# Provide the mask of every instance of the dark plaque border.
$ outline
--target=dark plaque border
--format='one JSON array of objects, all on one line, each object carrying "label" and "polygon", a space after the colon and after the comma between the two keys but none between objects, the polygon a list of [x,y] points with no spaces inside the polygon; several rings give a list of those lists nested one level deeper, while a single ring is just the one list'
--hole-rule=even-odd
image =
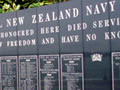
[{"label": "dark plaque border", "polygon": [[[34,57],[35,59],[36,57],[36,62],[37,74],[37,90],[39,90],[38,87],[38,59],[37,55],[27,55],[23,56],[19,56],[19,73],[20,71],[20,59],[24,59],[25,57],[25,59],[29,58],[30,59]],[[19,74],[19,86],[20,88],[20,72]],[[21,89],[19,89],[19,90],[20,90]]]},{"label": "dark plaque border", "polygon": [[116,55],[120,57],[120,52],[112,52],[112,57],[111,55],[112,61],[111,60],[112,66],[112,90],[115,90],[115,83],[114,70],[114,58],[112,58],[116,56]]},{"label": "dark plaque border", "polygon": [[63,90],[63,82],[62,69],[62,57],[65,56],[77,55],[81,56],[82,63],[81,61],[82,65],[82,90],[84,90],[84,67],[83,54],[61,54],[61,59],[60,57],[61,61],[61,90]]},{"label": "dark plaque border", "polygon": [[[61,90],[60,85],[60,63],[59,54],[52,54],[50,55],[39,55],[39,65],[40,63],[40,57],[43,56],[57,56],[58,58],[58,74],[59,86],[59,90]],[[43,90],[41,88],[41,77],[40,68],[40,64],[39,67],[39,90]]]},{"label": "dark plaque border", "polygon": [[17,90],[19,90],[18,87],[18,60],[17,56],[1,56],[0,59],[0,90],[2,90],[2,81],[1,70],[1,66],[2,62],[1,64],[2,59],[11,59],[9,60],[13,59],[16,59],[16,71],[17,83]]}]

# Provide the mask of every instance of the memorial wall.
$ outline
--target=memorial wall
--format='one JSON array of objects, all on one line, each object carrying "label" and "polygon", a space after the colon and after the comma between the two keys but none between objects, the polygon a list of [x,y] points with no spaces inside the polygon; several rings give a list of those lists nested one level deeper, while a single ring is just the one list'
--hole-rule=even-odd
[{"label": "memorial wall", "polygon": [[69,1],[51,5],[44,6],[36,8],[28,9],[10,13],[0,14],[0,75],[0,90],[107,90],[120,90],[120,29],[120,0],[69,0]]}]

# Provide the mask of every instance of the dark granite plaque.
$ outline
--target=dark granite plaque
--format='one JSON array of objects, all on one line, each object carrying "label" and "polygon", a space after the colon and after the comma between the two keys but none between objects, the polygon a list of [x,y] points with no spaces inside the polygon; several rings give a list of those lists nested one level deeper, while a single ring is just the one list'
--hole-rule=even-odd
[{"label": "dark granite plaque", "polygon": [[112,90],[120,90],[120,52],[115,52],[113,53],[112,54]]},{"label": "dark granite plaque", "polygon": [[84,90],[84,77],[83,62],[83,55],[81,54],[64,54],[66,55],[61,55],[61,87],[62,85],[61,90]]},{"label": "dark granite plaque", "polygon": [[1,86],[0,84],[1,88],[0,90],[18,90],[18,83],[17,68],[17,64],[18,66],[17,61],[17,57],[15,56],[9,56],[5,57],[1,57],[0,61],[1,59],[1,66],[0,64],[1,68],[1,71],[0,69],[1,73],[0,72],[1,75]]},{"label": "dark granite plaque", "polygon": [[55,18],[58,18],[58,4],[52,4],[54,5],[50,5],[37,8],[37,12],[38,18],[37,23],[38,21],[38,38],[39,50],[39,54],[55,54],[59,53],[59,36],[60,28],[58,23],[58,19]]},{"label": "dark granite plaque", "polygon": [[34,21],[34,17],[36,14],[37,13],[36,8],[32,8],[32,9],[21,10],[17,12],[18,23],[21,23],[17,26],[18,38],[18,42],[19,50],[18,48],[19,55],[27,55],[25,54],[30,55],[33,54],[31,55],[37,54],[37,24],[32,22]]},{"label": "dark granite plaque", "polygon": [[38,68],[37,56],[20,56],[19,59],[19,73],[20,71],[19,78],[19,90],[38,90],[38,73],[37,69],[38,71],[37,66]]},{"label": "dark granite plaque", "polygon": [[110,36],[111,40],[111,48],[112,52],[117,52],[118,51],[119,53],[120,49],[120,44],[119,46],[120,42],[120,28],[119,30],[120,26],[120,15],[119,17],[120,11],[119,13],[120,7],[119,8],[120,4],[120,0],[108,0],[111,1],[113,4],[113,12],[110,12],[111,8],[110,7],[109,13],[110,11],[109,15],[110,13],[110,33],[108,33],[111,37]]},{"label": "dark granite plaque", "polygon": [[39,69],[40,75],[39,74],[40,79],[39,82],[40,80],[40,84],[39,87],[40,85],[40,90],[60,90],[60,75],[59,60],[59,55],[40,55],[40,60],[39,61],[40,65]]},{"label": "dark granite plaque", "polygon": [[0,21],[0,55],[2,56],[4,56],[9,55],[7,56],[12,55],[17,55],[17,34],[16,30],[17,32],[16,25],[17,27],[16,23],[17,21],[16,12],[12,12],[10,13],[0,14],[0,18],[1,16]]},{"label": "dark granite plaque", "polygon": [[60,33],[60,53],[79,53],[83,51],[82,40],[82,32],[83,28],[85,31],[86,27],[86,23],[83,24],[82,21],[82,11],[81,6],[82,8],[81,1],[83,0],[72,0],[67,2],[61,3],[59,5],[59,12],[58,10],[59,15],[59,19]]},{"label": "dark granite plaque", "polygon": [[84,56],[85,64],[85,90],[102,90],[100,89],[104,90],[108,89],[106,90],[111,90],[111,62],[110,55],[109,53],[105,54],[101,53],[88,53],[87,55],[87,52]]},{"label": "dark granite plaque", "polygon": [[108,52],[106,53],[110,52],[110,43],[109,34],[107,33],[111,32],[109,30],[109,24],[108,26],[109,22],[108,24],[109,20],[109,8],[108,8],[110,5],[109,1],[108,3],[109,0],[83,0],[83,22],[86,22],[88,27],[86,28],[88,29],[84,30],[84,52],[89,52],[87,53],[96,52],[104,52],[104,53]]}]

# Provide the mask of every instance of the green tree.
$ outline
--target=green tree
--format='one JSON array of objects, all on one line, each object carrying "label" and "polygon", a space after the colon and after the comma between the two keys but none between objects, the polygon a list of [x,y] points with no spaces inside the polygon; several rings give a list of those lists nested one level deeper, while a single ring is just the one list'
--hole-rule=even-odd
[{"label": "green tree", "polygon": [[16,11],[20,9],[24,9],[29,8],[38,7],[42,6],[56,3],[66,1],[68,0],[0,0],[0,13],[4,13],[9,12]]},{"label": "green tree", "polygon": [[16,5],[15,0],[1,0],[0,3],[0,13],[11,12],[12,11],[16,11],[20,9],[20,5],[18,5],[20,4]]}]

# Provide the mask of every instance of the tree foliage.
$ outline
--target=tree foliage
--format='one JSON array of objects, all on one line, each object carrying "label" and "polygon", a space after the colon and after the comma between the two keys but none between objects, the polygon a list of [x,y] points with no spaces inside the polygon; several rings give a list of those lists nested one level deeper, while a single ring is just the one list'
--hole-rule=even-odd
[{"label": "tree foliage", "polygon": [[[62,1],[62,0],[0,0],[0,13],[4,13],[9,12],[16,11],[20,9],[32,8],[37,7],[38,7],[51,4],[57,3]],[[67,1],[68,0],[64,0],[63,1]]]},{"label": "tree foliage", "polygon": [[20,9],[20,5],[18,4],[17,6],[14,0],[0,0],[0,13],[10,12],[19,10]]}]

